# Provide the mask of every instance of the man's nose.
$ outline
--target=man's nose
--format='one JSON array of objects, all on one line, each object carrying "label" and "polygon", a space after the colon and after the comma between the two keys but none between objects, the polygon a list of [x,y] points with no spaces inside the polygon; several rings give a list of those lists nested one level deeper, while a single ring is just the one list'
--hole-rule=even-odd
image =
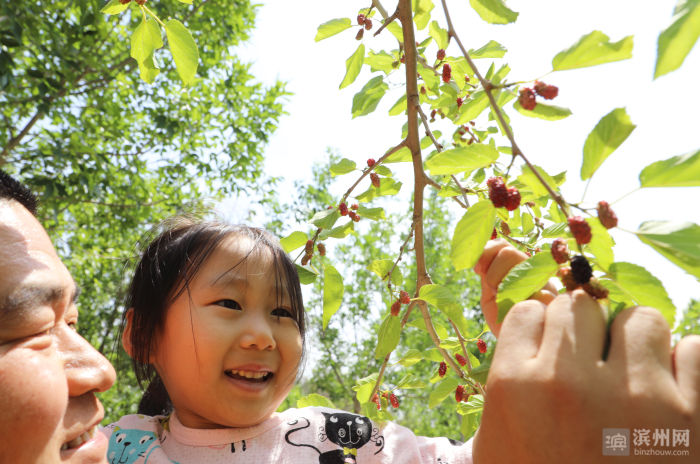
[{"label": "man's nose", "polygon": [[114,368],[105,357],[94,348],[80,335],[67,327],[63,327],[63,332],[60,336],[59,349],[64,358],[64,366],[68,383],[69,396],[74,397],[91,391],[100,392],[108,390],[114,383],[116,376]]}]

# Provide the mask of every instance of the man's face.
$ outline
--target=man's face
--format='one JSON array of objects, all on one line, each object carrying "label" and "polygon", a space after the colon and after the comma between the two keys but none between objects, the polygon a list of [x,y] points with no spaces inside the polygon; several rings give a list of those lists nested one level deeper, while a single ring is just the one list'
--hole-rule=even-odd
[{"label": "man's face", "polygon": [[0,463],[105,463],[107,442],[103,435],[94,431],[103,417],[103,409],[94,392],[107,390],[114,383],[115,373],[111,365],[75,331],[78,313],[74,302],[77,292],[74,281],[58,257],[44,229],[28,211],[15,201],[0,200]]}]

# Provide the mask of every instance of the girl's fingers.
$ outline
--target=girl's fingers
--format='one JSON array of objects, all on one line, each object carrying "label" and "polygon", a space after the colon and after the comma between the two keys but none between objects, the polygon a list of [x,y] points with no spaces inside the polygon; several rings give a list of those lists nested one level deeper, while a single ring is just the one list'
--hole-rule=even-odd
[{"label": "girl's fingers", "polygon": [[500,362],[499,369],[517,369],[523,361],[534,358],[539,351],[543,333],[545,317],[545,305],[539,301],[527,300],[518,303],[513,306],[505,317],[501,330],[494,358],[494,367]]},{"label": "girl's fingers", "polygon": [[[670,339],[670,330],[668,324],[659,311],[646,307],[627,308],[619,314],[612,323],[610,330],[610,348],[607,362],[613,371],[625,367],[631,374],[644,375],[652,369],[658,369],[658,365],[670,373],[671,366]],[[685,347],[681,346],[682,350],[681,355],[685,357]],[[656,367],[650,364],[654,362],[658,363]]]},{"label": "girl's fingers", "polygon": [[675,347],[673,359],[674,363],[674,372],[676,380],[682,395],[689,401],[691,407],[700,415],[700,335],[688,335],[682,339]]},{"label": "girl's fingers", "polygon": [[557,296],[548,307],[546,312],[543,339],[538,357],[549,360],[562,359],[576,359],[591,364],[601,360],[605,343],[606,331],[606,319],[603,308],[582,290],[575,291]]}]

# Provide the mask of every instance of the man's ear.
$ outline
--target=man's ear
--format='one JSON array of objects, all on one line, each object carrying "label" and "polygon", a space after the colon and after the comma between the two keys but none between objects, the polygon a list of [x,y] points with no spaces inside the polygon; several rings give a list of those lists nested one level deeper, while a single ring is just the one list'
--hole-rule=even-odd
[{"label": "man's ear", "polygon": [[133,347],[131,341],[132,320],[134,308],[129,308],[126,313],[126,321],[122,335],[122,344],[126,352],[129,356],[133,358]]}]

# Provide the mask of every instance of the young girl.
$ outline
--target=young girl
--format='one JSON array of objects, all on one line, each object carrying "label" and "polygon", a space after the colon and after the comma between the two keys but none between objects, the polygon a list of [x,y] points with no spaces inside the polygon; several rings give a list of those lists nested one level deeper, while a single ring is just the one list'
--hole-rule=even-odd
[{"label": "young girl", "polygon": [[288,394],[298,374],[304,353],[305,315],[296,267],[273,236],[262,230],[249,227],[183,220],[158,236],[144,251],[130,286],[124,318],[123,345],[132,358],[138,379],[149,383],[136,415],[126,416],[102,430],[109,438],[108,462],[113,464],[150,463],[302,463],[339,464],[399,463],[462,464],[471,463],[471,441],[463,445],[444,438],[417,437],[407,429],[390,422],[382,427],[359,415],[327,408],[313,407],[275,412]]}]

